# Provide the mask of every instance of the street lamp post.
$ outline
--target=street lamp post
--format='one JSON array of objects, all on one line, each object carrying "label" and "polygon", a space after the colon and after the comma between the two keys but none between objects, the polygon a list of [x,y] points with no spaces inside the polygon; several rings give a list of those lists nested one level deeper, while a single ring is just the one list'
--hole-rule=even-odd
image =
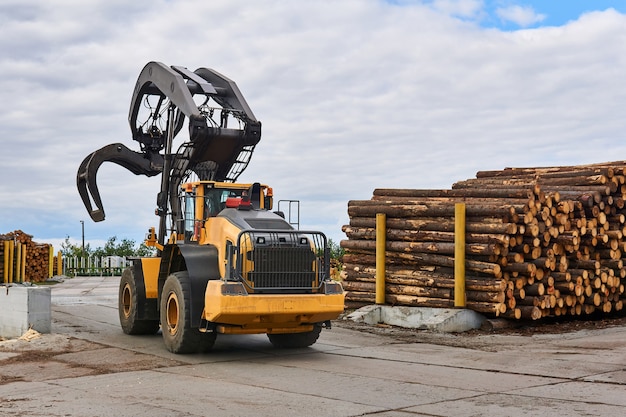
[{"label": "street lamp post", "polygon": [[85,242],[84,225],[84,221],[82,220],[80,220],[82,231],[82,240],[81,253],[81,257],[85,258],[84,257],[85,253]]}]

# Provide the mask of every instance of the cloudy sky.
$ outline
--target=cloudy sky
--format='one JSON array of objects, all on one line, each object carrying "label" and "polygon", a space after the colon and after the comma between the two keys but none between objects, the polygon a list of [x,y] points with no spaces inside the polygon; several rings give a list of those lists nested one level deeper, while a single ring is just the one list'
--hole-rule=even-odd
[{"label": "cloudy sky", "polygon": [[450,188],[453,182],[473,177],[477,171],[516,166],[551,166],[626,160],[626,2],[594,0],[342,0],[294,1],[276,0],[91,0],[3,0],[0,7],[0,233],[21,229],[39,241],[57,245],[67,237],[77,244],[81,239],[81,220],[85,221],[85,239],[94,249],[113,236],[141,241],[149,227],[159,223],[153,213],[160,179],[136,176],[112,163],[102,165],[98,178],[107,217],[104,222],[92,223],[76,190],[76,170],[85,156],[108,143],[120,142],[137,151],[139,145],[132,140],[126,116],[137,75],[149,60],[191,68],[211,67],[236,81],[263,128],[262,139],[240,181],[267,183],[274,187],[276,199],[301,199],[301,228],[322,230],[336,242],[344,237],[340,227],[348,222],[347,200],[370,198],[375,188]]}]

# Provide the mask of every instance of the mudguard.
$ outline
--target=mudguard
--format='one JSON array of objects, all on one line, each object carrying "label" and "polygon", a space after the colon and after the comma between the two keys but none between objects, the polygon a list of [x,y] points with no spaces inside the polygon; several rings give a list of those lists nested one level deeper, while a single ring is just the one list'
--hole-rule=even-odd
[{"label": "mudguard", "polygon": [[157,299],[153,298],[147,298],[146,295],[145,279],[143,273],[142,262],[136,260],[131,267],[133,272],[133,276],[137,292],[137,318],[140,320],[159,320],[159,315],[158,310]]},{"label": "mudguard", "polygon": [[221,278],[218,265],[218,252],[216,247],[212,245],[182,244],[180,245],[166,245],[162,253],[163,262],[161,264],[161,270],[159,276],[159,303],[165,281],[171,273],[183,270],[187,270],[189,274],[191,302],[190,310],[191,314],[191,327],[199,327],[204,307],[204,300],[207,284],[209,280]]}]

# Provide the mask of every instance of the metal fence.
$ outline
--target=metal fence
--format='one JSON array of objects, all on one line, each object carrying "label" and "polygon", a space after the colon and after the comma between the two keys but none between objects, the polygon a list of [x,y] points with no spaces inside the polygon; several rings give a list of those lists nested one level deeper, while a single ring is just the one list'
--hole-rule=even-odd
[{"label": "metal fence", "polygon": [[130,265],[130,261],[124,257],[112,256],[107,256],[105,257],[69,257],[63,258],[63,273],[68,276],[119,276],[126,267]]}]

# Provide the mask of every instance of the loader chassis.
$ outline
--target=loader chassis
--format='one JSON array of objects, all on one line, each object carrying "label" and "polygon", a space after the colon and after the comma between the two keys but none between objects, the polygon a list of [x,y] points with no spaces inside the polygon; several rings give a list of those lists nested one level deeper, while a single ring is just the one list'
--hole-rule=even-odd
[{"label": "loader chassis", "polygon": [[[145,243],[156,248],[157,256],[136,259],[120,278],[118,308],[121,327],[126,334],[155,334],[160,328],[166,348],[175,353],[205,352],[211,349],[218,333],[266,333],[273,345],[284,348],[305,347],[315,343],[323,327],[330,327],[330,321],[337,318],[344,308],[344,295],[340,284],[330,280],[327,239],[321,232],[296,230],[278,213],[272,212],[273,192],[269,186],[258,183],[244,184],[234,182],[247,166],[261,135],[261,123],[256,119],[235,83],[212,69],[202,68],[192,71],[182,67],[150,62],[142,70],[135,85],[128,118],[133,140],[139,142],[140,152],[132,151],[120,142],[108,145],[88,155],[80,165],[77,175],[77,188],[85,206],[93,221],[104,221],[105,215],[96,180],[97,170],[103,162],[112,162],[126,168],[136,175],[161,176],[161,186],[157,197],[155,213],[159,216],[158,232],[151,228]],[[188,137],[173,151],[173,143],[188,119]]]}]

